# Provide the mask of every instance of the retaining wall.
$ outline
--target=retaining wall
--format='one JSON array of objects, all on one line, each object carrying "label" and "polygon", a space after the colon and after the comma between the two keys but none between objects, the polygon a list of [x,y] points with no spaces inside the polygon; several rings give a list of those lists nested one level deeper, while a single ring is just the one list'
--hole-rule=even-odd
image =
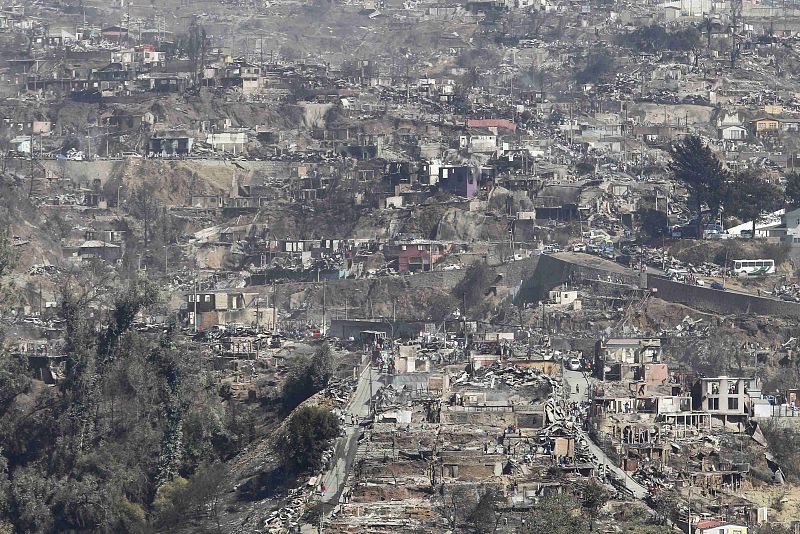
[{"label": "retaining wall", "polygon": [[648,288],[655,291],[654,296],[663,300],[686,305],[703,311],[714,312],[722,314],[742,314],[771,315],[795,318],[800,318],[800,303],[789,302],[763,297],[728,291],[712,289],[708,287],[688,285],[651,275],[648,279]]}]

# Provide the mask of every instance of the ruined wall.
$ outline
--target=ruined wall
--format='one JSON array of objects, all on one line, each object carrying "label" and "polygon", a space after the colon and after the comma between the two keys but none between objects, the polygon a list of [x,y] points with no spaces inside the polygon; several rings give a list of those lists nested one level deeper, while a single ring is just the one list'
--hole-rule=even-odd
[{"label": "ruined wall", "polygon": [[93,179],[100,179],[102,184],[111,176],[115,175],[124,165],[123,161],[108,160],[86,161],[66,161],[42,160],[40,162],[50,177],[61,179],[62,178],[71,180],[77,184],[83,186],[91,186]]},{"label": "ruined wall", "polygon": [[498,427],[502,427],[517,424],[517,413],[507,410],[500,411],[496,410],[487,411],[476,408],[469,410],[469,408],[463,408],[459,410],[443,410],[441,413],[441,423],[445,424],[464,425],[485,425]]},{"label": "ruined wall", "polygon": [[789,302],[728,291],[715,290],[707,287],[689,285],[671,281],[664,278],[653,276],[648,276],[648,288],[656,291],[654,296],[665,301],[687,305],[700,310],[725,314],[742,314],[773,315],[796,318],[800,318],[800,303]]}]

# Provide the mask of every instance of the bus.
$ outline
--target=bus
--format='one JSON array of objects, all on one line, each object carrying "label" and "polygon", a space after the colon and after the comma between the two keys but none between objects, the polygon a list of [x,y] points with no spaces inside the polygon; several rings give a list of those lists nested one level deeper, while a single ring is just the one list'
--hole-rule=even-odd
[{"label": "bus", "polygon": [[763,275],[775,273],[775,267],[774,260],[770,259],[758,259],[756,260],[733,260],[733,271],[739,275]]}]

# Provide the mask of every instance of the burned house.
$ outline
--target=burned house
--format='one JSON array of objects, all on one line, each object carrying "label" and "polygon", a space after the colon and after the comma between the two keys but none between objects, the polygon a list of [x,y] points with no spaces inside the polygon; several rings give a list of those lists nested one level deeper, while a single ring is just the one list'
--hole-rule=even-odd
[{"label": "burned house", "polygon": [[692,406],[694,410],[706,412],[726,426],[730,423],[742,429],[742,424],[749,418],[751,406],[751,396],[760,397],[760,388],[755,378],[748,378],[720,376],[702,378],[698,379],[692,387]]},{"label": "burned house", "polygon": [[183,156],[188,155],[192,151],[194,140],[187,132],[180,130],[168,131],[156,132],[150,139],[148,146],[148,155],[155,156],[169,157],[174,156]]},{"label": "burned house", "polygon": [[97,240],[87,240],[78,247],[77,255],[81,260],[98,259],[111,263],[116,262],[122,258],[123,250],[121,246],[106,242]]},{"label": "burned house", "polygon": [[258,293],[231,290],[221,291],[198,290],[185,295],[185,306],[182,311],[183,317],[187,324],[201,330],[206,330],[217,325],[225,325],[233,323],[244,325],[257,325],[269,330],[274,327],[277,312],[272,308],[261,305]]},{"label": "burned house", "polygon": [[578,219],[578,207],[580,203],[581,187],[574,185],[550,185],[544,187],[538,192],[533,200],[537,219],[566,221]]},{"label": "burned house", "polygon": [[468,166],[441,166],[438,170],[438,184],[441,189],[454,195],[468,198],[472,198],[476,195],[478,188],[478,179],[476,170]]},{"label": "burned house", "polygon": [[612,338],[605,340],[599,340],[595,346],[595,358],[594,367],[596,376],[604,380],[645,379],[645,365],[660,363],[662,350],[660,338]]}]

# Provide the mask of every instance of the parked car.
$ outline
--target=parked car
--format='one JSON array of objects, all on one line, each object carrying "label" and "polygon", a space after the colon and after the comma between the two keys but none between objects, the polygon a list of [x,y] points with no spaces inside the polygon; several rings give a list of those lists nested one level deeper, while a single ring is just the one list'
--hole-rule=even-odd
[{"label": "parked car", "polygon": [[574,357],[567,360],[566,365],[569,370],[575,371],[579,371],[581,368],[582,364],[580,359]]},{"label": "parked car", "polygon": [[719,282],[715,281],[711,283],[710,286],[712,289],[721,290],[725,290],[725,288],[723,284]]}]

